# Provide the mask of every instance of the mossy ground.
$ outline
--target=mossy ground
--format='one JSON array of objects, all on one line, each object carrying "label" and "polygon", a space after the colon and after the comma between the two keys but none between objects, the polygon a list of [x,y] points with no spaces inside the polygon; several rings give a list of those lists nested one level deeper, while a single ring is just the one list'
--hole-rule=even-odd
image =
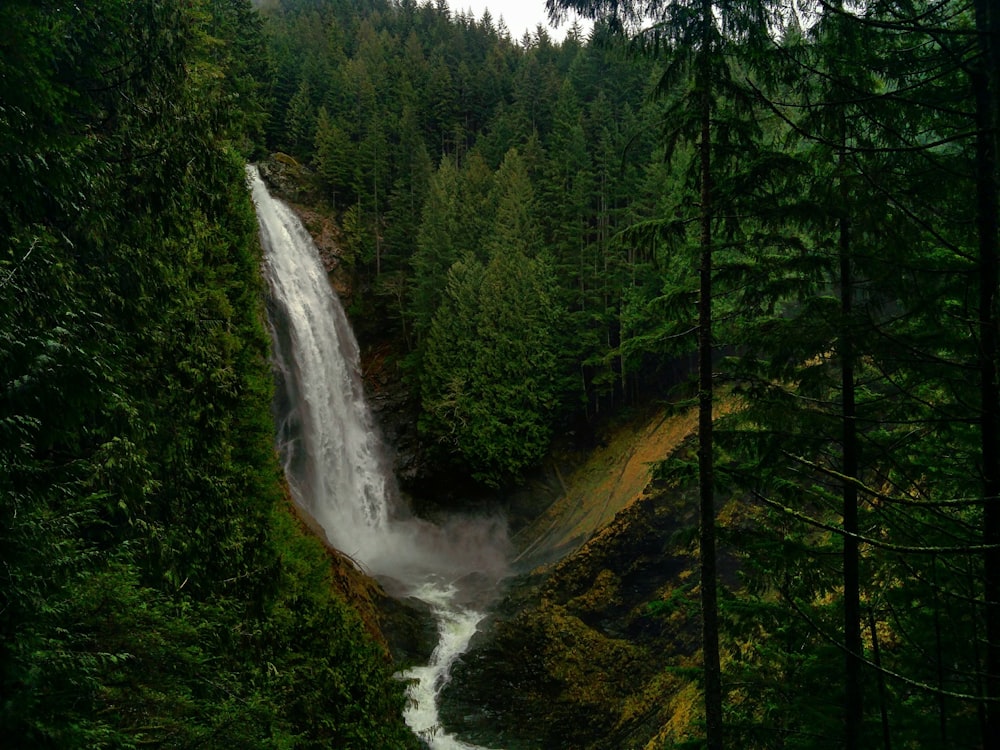
[{"label": "mossy ground", "polygon": [[479,636],[472,651],[453,669],[453,679],[446,691],[442,717],[452,731],[489,747],[564,749],[666,748],[689,739],[696,730],[701,709],[697,677],[700,662],[697,571],[695,493],[685,488],[650,483],[651,464],[687,447],[696,424],[689,412],[668,415],[662,412],[637,420],[609,436],[606,443],[566,478],[564,496],[541,518],[518,535],[524,551],[543,564],[513,582],[505,600],[497,606],[491,628]]}]

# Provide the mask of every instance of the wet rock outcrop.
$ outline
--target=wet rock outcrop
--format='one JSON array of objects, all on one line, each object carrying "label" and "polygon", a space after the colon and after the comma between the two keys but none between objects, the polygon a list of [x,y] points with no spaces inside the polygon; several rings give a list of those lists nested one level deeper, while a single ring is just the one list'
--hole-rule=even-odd
[{"label": "wet rock outcrop", "polygon": [[449,730],[484,746],[520,750],[659,748],[664,741],[683,742],[702,708],[697,682],[700,659],[700,626],[696,544],[697,504],[693,488],[655,488],[627,506],[581,548],[558,563],[515,580],[471,650],[455,667],[443,699],[442,717]]}]

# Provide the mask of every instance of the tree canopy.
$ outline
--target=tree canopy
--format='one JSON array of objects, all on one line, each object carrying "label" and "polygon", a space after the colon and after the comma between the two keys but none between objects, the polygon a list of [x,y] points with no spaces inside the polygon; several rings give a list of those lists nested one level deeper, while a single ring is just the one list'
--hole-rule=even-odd
[{"label": "tree canopy", "polygon": [[288,507],[273,447],[272,392],[256,221],[244,178],[244,161],[264,122],[265,45],[260,18],[247,2],[15,2],[0,6],[0,244],[0,384],[0,553],[4,571],[0,597],[0,735],[10,748],[211,747],[413,747],[416,741],[401,723],[402,687],[391,678],[391,666],[351,608],[332,589],[330,562],[319,543],[303,533]]}]

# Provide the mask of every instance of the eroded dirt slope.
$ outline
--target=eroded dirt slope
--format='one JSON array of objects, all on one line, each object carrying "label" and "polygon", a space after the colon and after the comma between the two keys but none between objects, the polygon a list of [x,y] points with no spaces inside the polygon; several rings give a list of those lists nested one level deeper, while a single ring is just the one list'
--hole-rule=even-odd
[{"label": "eroded dirt slope", "polygon": [[687,740],[700,710],[700,696],[692,677],[700,660],[696,539],[697,521],[697,488],[649,484],[651,465],[677,452],[692,455],[695,415],[687,413],[661,414],[621,429],[564,481],[564,492],[552,509],[518,534],[525,574],[513,580],[487,628],[478,636],[473,648],[453,669],[451,684],[446,688],[442,716],[450,730],[483,746],[516,750],[618,750],[664,746]]},{"label": "eroded dirt slope", "polygon": [[593,534],[611,521],[617,513],[642,496],[649,483],[651,467],[672,453],[696,429],[697,417],[694,408],[674,413],[660,411],[636,420],[613,432],[606,442],[592,453],[584,464],[564,478],[558,471],[562,492],[553,504],[533,522],[518,532],[513,541],[517,552],[514,562],[519,570],[527,570],[562,558],[586,542]]}]

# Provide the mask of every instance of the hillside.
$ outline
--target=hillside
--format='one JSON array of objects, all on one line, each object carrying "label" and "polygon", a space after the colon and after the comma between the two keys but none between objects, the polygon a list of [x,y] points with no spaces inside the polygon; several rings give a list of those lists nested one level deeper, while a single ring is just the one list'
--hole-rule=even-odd
[{"label": "hillside", "polygon": [[444,717],[464,737],[486,746],[513,749],[572,747],[609,750],[677,743],[696,737],[700,694],[689,672],[698,665],[699,643],[697,553],[692,541],[697,522],[696,493],[650,480],[651,465],[687,448],[695,426],[691,412],[669,417],[661,412],[615,430],[566,480],[566,494],[536,522],[519,533],[523,549],[520,560],[527,572],[511,581],[505,598],[497,605],[489,626],[454,670],[446,694]]},{"label": "hillside", "polygon": [[634,419],[609,431],[600,446],[577,460],[580,464],[564,478],[556,460],[552,461],[561,492],[543,513],[517,532],[512,541],[515,547],[514,564],[517,569],[527,571],[569,555],[612,521],[618,513],[643,496],[649,487],[653,468],[671,454],[694,433],[696,426],[694,410],[684,410],[674,414],[653,408],[651,416]]}]

